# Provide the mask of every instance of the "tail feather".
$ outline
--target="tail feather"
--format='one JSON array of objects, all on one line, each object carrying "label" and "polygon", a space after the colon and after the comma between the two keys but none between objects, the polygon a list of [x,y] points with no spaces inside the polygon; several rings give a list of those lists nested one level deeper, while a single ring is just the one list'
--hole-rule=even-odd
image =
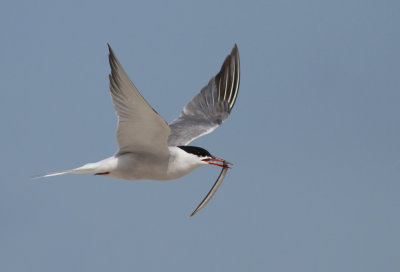
[{"label": "tail feather", "polygon": [[34,179],[42,178],[47,177],[55,176],[71,173],[72,170],[66,170],[68,171],[53,172],[42,174],[36,175],[31,177]]},{"label": "tail feather", "polygon": [[89,163],[74,169],[61,171],[57,172],[52,172],[34,176],[32,178],[34,179],[48,177],[61,175],[68,174],[95,174],[100,172],[104,169],[102,169],[98,167],[98,163]]}]

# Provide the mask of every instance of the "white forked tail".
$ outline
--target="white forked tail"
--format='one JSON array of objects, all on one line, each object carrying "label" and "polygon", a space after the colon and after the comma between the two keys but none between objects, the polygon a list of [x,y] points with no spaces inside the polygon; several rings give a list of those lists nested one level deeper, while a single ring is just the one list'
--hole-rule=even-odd
[{"label": "white forked tail", "polygon": [[31,177],[34,179],[46,177],[56,176],[65,174],[72,173],[70,172],[74,170],[65,170],[67,171],[53,172],[48,173],[44,174],[41,174],[33,176]]},{"label": "white forked tail", "polygon": [[35,179],[38,178],[48,177],[68,174],[94,174],[103,173],[109,171],[110,167],[109,162],[108,164],[110,158],[94,163],[88,163],[80,167],[74,169],[61,171],[57,172],[52,172],[40,175],[35,176],[31,177]]}]

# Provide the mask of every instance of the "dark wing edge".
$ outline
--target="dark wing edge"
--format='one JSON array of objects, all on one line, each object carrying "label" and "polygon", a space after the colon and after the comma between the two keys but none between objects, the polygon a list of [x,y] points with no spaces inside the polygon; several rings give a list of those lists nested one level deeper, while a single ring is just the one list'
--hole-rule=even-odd
[{"label": "dark wing edge", "polygon": [[[108,42],[107,44],[109,51],[109,63],[111,68],[111,72],[109,75],[110,87],[110,91],[118,97],[126,99],[126,97],[118,90],[123,87],[127,87],[136,89],[136,88],[122,67],[114,52]],[[153,110],[155,114],[156,114],[162,119],[164,123],[168,126],[168,124],[159,114],[147,101],[138,91],[137,94],[144,104]],[[126,78],[120,78],[124,76]]]},{"label": "dark wing edge", "polygon": [[212,78],[206,86],[185,106],[179,117],[170,123],[171,131],[168,141],[168,145],[173,146],[186,145],[197,138],[212,132],[227,119],[236,101],[239,89],[240,81],[240,61],[238,48],[235,44],[230,54],[226,57],[218,74]]},{"label": "dark wing edge", "polygon": [[236,101],[240,83],[240,62],[238,49],[237,44],[235,44],[230,55],[227,56],[223,64],[219,73],[215,77],[215,83],[218,88],[219,97],[218,95],[218,101],[223,100],[228,102],[229,108],[229,112],[231,111]]}]

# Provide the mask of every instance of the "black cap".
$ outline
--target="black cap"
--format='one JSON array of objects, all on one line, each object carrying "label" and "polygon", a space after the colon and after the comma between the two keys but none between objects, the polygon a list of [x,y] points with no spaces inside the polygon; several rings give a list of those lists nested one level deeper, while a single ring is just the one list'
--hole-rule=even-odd
[{"label": "black cap", "polygon": [[213,158],[215,156],[213,156],[206,150],[200,147],[192,146],[177,146],[188,153],[190,153],[196,155],[200,157],[209,157]]}]

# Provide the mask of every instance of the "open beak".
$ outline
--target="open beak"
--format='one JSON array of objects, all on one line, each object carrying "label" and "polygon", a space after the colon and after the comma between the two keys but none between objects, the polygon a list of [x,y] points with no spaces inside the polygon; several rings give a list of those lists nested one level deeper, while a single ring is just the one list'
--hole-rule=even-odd
[{"label": "open beak", "polygon": [[220,158],[215,157],[215,158],[204,159],[202,160],[208,163],[208,164],[215,165],[220,167],[231,168],[230,165],[234,165],[233,164],[227,161]]}]

